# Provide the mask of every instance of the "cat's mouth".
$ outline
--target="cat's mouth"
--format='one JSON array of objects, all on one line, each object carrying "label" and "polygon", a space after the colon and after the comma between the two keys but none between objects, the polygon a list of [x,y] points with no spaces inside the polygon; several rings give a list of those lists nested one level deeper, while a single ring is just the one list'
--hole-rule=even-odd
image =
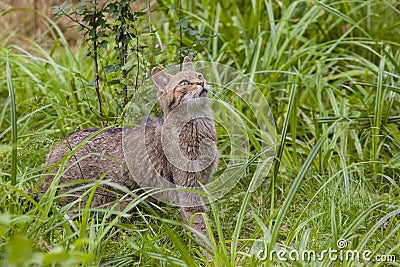
[{"label": "cat's mouth", "polygon": [[205,98],[209,95],[208,94],[210,88],[206,85],[196,85],[196,88],[191,89],[194,91],[187,93],[184,99],[193,101],[197,101],[198,99]]},{"label": "cat's mouth", "polygon": [[203,87],[204,88],[200,89],[199,97],[207,97],[208,93],[208,90],[207,89]]},{"label": "cat's mouth", "polygon": [[207,97],[210,87],[206,84],[204,83],[200,85],[198,85],[197,90],[197,91],[194,97],[196,98]]},{"label": "cat's mouth", "polygon": [[206,88],[202,87],[201,88],[199,87],[196,91],[196,92],[191,94],[187,94],[185,98],[186,100],[195,102],[199,101],[204,98],[207,98],[208,92],[208,90]]}]

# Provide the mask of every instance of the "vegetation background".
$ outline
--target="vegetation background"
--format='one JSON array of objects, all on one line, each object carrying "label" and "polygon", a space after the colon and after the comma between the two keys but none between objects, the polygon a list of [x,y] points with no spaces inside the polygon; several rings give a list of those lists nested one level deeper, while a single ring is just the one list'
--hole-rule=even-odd
[{"label": "vegetation background", "polygon": [[[78,1],[72,1],[72,8],[81,6],[80,12],[68,13],[70,9],[60,1],[34,1],[0,1],[1,22],[0,61],[0,260],[1,266],[155,266],[269,266],[273,265],[304,266],[400,266],[400,43],[400,2],[393,0],[332,1],[239,0],[227,1],[133,1],[129,2],[130,17],[119,17],[110,9],[91,14],[90,2],[100,8],[110,3],[122,4],[128,1]],[[25,190],[36,186],[40,178],[46,154],[55,143],[69,133],[82,128],[122,125],[126,103],[146,79],[151,68],[156,65],[168,66],[177,63],[185,54],[199,60],[222,63],[242,71],[257,84],[267,98],[274,115],[278,136],[277,153],[272,170],[258,189],[251,193],[249,189],[255,177],[253,162],[258,153],[257,138],[251,141],[253,149],[246,165],[246,174],[234,190],[208,208],[209,226],[214,234],[209,241],[214,259],[210,262],[199,254],[199,247],[180,223],[176,208],[144,204],[141,200],[146,196],[125,192],[134,198],[129,209],[130,217],[114,211],[99,213],[88,207],[75,217],[69,217],[64,207],[58,207],[54,188],[38,203]],[[345,261],[326,257],[320,262],[292,259],[284,263],[276,257],[261,259],[256,255],[265,248],[283,250],[288,254],[293,251],[339,249],[345,239],[345,250],[371,251],[370,262],[364,259]],[[224,148],[230,139],[218,128],[220,148]],[[239,102],[232,105],[239,116],[246,116],[246,111]],[[229,158],[223,158],[218,172],[223,172]],[[85,14],[105,19],[83,21]],[[96,78],[94,50],[98,50],[98,69]],[[78,25],[62,13],[77,17]],[[377,255],[386,255],[385,261],[377,261]],[[252,131],[252,122],[248,120],[247,131]],[[99,41],[97,49],[93,48],[94,40]],[[99,112],[99,98],[102,108]]]}]

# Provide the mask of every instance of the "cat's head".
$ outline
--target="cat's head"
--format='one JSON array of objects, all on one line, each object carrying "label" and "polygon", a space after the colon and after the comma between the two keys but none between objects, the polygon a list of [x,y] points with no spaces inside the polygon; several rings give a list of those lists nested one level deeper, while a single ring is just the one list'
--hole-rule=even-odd
[{"label": "cat's head", "polygon": [[152,73],[152,78],[157,90],[157,95],[162,109],[165,115],[171,112],[175,108],[186,101],[195,101],[207,96],[209,89],[210,89],[202,74],[195,71],[189,57],[185,57],[184,60],[181,71],[174,75],[170,75],[164,70],[158,67],[153,68]]}]

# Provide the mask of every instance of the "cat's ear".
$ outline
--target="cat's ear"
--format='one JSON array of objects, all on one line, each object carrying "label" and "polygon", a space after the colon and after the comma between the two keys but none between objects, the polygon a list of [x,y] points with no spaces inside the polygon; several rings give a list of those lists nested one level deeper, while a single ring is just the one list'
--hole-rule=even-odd
[{"label": "cat's ear", "polygon": [[170,79],[170,75],[164,71],[164,70],[159,67],[154,67],[152,70],[152,77],[153,81],[157,88],[157,89],[161,91],[165,91]]},{"label": "cat's ear", "polygon": [[186,55],[183,61],[183,65],[182,70],[185,71],[194,71],[193,65],[191,59],[187,56]]}]

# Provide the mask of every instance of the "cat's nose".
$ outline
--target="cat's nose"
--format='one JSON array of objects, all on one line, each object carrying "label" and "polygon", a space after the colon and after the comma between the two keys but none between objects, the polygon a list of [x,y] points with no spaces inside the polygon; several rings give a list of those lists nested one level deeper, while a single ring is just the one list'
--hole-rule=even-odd
[{"label": "cat's nose", "polygon": [[205,86],[205,82],[203,81],[199,81],[191,83],[194,84],[198,86],[199,88],[199,86],[204,87]]}]

